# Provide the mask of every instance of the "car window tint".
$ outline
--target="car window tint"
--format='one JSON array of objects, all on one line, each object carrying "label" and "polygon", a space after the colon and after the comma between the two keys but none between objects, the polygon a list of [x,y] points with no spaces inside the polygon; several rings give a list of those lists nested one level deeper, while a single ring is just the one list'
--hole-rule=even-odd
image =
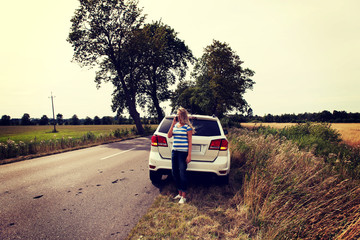
[{"label": "car window tint", "polygon": [[159,129],[159,132],[164,133],[168,133],[169,130],[171,126],[171,124],[173,120],[173,118],[166,118],[162,123]]},{"label": "car window tint", "polygon": [[195,129],[195,134],[193,135],[200,136],[217,136],[221,135],[220,132],[220,130],[217,121],[206,120],[202,120],[194,119],[192,123]]},{"label": "car window tint", "polygon": [[[219,127],[217,121],[208,120],[192,119],[191,121],[195,129],[195,133],[194,136],[219,136],[221,135]],[[167,133],[169,130],[172,122],[172,118],[165,118],[159,129],[159,132],[163,133]]]}]

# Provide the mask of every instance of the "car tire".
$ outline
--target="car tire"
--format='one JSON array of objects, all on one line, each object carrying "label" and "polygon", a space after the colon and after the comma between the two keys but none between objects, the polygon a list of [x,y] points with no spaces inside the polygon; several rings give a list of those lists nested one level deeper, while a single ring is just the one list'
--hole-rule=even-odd
[{"label": "car tire", "polygon": [[218,176],[218,183],[222,185],[228,185],[229,183],[229,174],[225,176]]},{"label": "car tire", "polygon": [[150,169],[149,173],[150,179],[152,182],[153,183],[159,183],[161,181],[162,175],[161,173],[160,175],[160,173],[156,171],[151,171]]}]

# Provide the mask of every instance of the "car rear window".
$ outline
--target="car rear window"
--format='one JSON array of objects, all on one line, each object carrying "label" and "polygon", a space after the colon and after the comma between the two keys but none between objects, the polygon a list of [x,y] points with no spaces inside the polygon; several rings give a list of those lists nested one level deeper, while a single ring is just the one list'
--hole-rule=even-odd
[{"label": "car rear window", "polygon": [[[191,119],[191,122],[195,129],[195,133],[194,136],[219,136],[221,135],[219,127],[217,121],[198,119]],[[169,131],[173,118],[166,118],[162,123],[159,129],[159,132],[163,133],[167,133]]]}]

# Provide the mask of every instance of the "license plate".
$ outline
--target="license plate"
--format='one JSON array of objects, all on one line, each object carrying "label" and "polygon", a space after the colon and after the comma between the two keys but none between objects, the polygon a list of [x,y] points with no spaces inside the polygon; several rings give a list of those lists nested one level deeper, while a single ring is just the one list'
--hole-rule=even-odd
[{"label": "license plate", "polygon": [[201,145],[192,145],[192,152],[201,152]]}]

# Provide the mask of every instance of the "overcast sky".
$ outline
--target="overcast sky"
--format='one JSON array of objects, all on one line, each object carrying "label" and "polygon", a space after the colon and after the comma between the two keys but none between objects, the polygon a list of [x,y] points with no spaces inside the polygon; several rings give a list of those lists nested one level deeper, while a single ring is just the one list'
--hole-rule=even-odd
[{"label": "overcast sky", "polygon": [[[360,112],[360,0],[226,0],[222,1],[210,0],[184,0],[180,1],[158,0],[140,0],[139,5],[147,16],[147,22],[159,20],[175,29],[180,39],[184,40],[196,57],[201,57],[204,48],[212,43],[213,39],[228,43],[244,62],[243,66],[255,71],[253,90],[246,93],[245,97],[256,115],[313,112],[341,110],[349,112]],[[82,68],[75,62],[71,62],[73,50],[66,39],[70,30],[70,20],[79,4],[77,0],[33,0],[3,1],[0,13],[1,32],[0,45],[0,115],[8,115],[12,118],[21,118],[24,113],[29,113],[32,118],[40,118],[43,114],[52,117],[50,94],[54,93],[55,114],[60,113],[67,119],[76,114],[81,118],[99,116],[115,116],[111,110],[112,84],[105,84],[97,91],[94,79],[94,70]],[[170,113],[170,107],[166,107],[166,113]]]}]

